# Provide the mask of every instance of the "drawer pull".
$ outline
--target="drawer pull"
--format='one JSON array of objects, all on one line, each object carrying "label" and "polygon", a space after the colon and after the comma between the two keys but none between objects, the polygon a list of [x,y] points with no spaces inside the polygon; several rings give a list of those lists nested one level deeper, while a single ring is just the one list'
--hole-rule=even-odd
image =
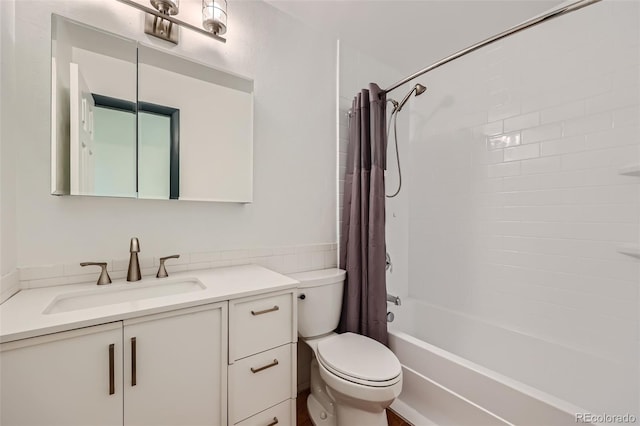
[{"label": "drawer pull", "polygon": [[110,344],[109,347],[109,395],[113,395],[115,392],[115,379],[114,356],[114,344]]},{"label": "drawer pull", "polygon": [[254,374],[264,370],[278,365],[279,363],[277,359],[274,359],[273,362],[267,365],[257,368],[255,368],[251,367],[250,369],[253,374],[254,372]]},{"label": "drawer pull", "polygon": [[279,310],[279,305],[278,307],[277,305],[272,308],[259,311],[251,311],[251,314],[255,316],[264,314],[277,311]]},{"label": "drawer pull", "polygon": [[268,426],[273,426],[279,423],[278,418],[276,417],[274,417],[272,422],[267,425]]}]

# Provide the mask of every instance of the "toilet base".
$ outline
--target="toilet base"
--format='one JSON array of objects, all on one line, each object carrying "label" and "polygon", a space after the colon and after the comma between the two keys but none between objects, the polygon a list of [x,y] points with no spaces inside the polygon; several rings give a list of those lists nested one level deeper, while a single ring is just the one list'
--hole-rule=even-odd
[{"label": "toilet base", "polygon": [[335,390],[328,388],[330,396],[336,401],[335,406],[336,425],[339,426],[347,425],[352,426],[388,426],[385,406],[387,406],[391,403],[387,403],[382,406],[376,406],[375,404],[367,403],[364,404],[360,401],[335,391]]},{"label": "toilet base", "polygon": [[313,394],[309,394],[307,401],[307,407],[310,418],[314,426],[337,426],[335,415],[326,410],[325,408],[318,400]]},{"label": "toilet base", "polygon": [[338,405],[336,409],[336,424],[340,425],[361,426],[388,426],[388,423],[386,414],[386,410],[376,413],[366,411],[347,406],[342,406]]}]

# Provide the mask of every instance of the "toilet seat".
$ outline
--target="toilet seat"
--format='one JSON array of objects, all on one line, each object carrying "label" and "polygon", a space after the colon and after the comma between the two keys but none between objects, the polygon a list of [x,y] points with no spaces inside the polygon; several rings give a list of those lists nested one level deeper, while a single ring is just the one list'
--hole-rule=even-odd
[{"label": "toilet seat", "polygon": [[393,385],[401,380],[401,365],[397,358],[387,347],[372,339],[364,336],[352,333],[344,333],[318,342],[317,349],[317,358],[324,368],[333,374],[345,380],[366,386],[375,387],[387,387]]}]

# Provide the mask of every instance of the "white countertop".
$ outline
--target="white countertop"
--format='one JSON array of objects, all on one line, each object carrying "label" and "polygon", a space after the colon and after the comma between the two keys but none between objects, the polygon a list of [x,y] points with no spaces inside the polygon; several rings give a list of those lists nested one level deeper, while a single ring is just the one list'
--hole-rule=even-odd
[{"label": "white countertop", "polygon": [[168,279],[175,280],[182,278],[197,279],[204,285],[204,289],[191,292],[150,298],[58,313],[45,314],[44,312],[55,299],[69,293],[83,292],[89,290],[115,289],[119,286],[131,286],[150,284],[161,281],[154,277],[144,278],[140,281],[130,283],[123,280],[116,280],[111,285],[98,286],[94,283],[58,286],[45,288],[22,290],[0,305],[0,343],[137,317],[259,294],[294,288],[300,284],[296,280],[256,265],[237,266],[196,271],[189,271],[172,274]]}]

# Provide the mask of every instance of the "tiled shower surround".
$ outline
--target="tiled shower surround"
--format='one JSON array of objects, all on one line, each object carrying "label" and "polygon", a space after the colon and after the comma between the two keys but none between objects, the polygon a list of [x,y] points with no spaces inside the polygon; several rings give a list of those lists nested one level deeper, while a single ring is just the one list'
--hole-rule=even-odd
[{"label": "tiled shower surround", "polygon": [[450,63],[418,79],[430,89],[411,103],[409,151],[401,152],[408,176],[409,296],[422,304],[420,321],[412,325],[414,335],[433,344],[594,413],[638,415],[639,387],[640,195],[640,3],[624,1],[605,1],[517,34]]}]

